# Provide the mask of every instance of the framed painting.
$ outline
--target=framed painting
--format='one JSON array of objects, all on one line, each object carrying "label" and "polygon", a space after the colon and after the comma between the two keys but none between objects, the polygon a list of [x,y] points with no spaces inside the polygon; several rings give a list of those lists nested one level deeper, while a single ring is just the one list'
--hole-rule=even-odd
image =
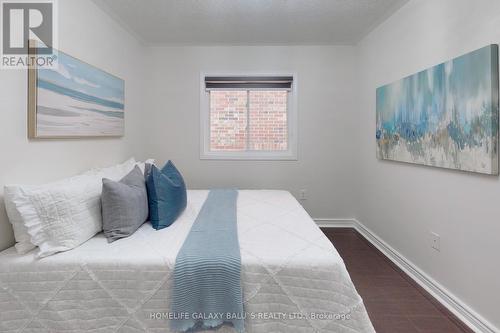
[{"label": "framed painting", "polygon": [[124,135],[125,108],[124,103],[124,80],[58,50],[57,57],[58,64],[54,69],[30,67],[28,71],[28,138],[35,139],[81,138],[92,137],[118,137]]},{"label": "framed painting", "polygon": [[498,45],[490,45],[376,89],[376,137],[378,158],[494,175],[498,175],[499,79],[498,56]]}]

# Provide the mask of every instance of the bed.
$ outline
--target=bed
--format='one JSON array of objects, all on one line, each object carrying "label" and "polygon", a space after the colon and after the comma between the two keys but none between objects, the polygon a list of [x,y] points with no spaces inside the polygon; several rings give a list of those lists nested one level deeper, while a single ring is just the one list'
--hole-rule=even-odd
[{"label": "bed", "polygon": [[[179,219],[168,228],[156,232],[147,222],[130,237],[108,244],[103,235],[99,234],[76,249],[37,260],[33,252],[23,255],[18,255],[13,247],[0,253],[0,332],[169,332],[169,300],[172,283],[171,275],[177,254],[208,194],[206,190],[189,190],[188,195],[188,206]],[[356,291],[341,258],[334,247],[291,194],[285,191],[241,190],[238,197],[237,210],[242,269],[246,333],[291,332],[374,332],[361,298]],[[217,332],[234,332],[230,326],[221,326]]]}]

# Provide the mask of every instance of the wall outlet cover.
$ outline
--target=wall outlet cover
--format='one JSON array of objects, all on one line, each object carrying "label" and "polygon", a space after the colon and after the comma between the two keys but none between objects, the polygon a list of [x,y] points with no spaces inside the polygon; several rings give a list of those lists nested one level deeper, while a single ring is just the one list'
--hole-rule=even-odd
[{"label": "wall outlet cover", "polygon": [[300,200],[307,200],[307,190],[303,189],[301,189],[300,192]]},{"label": "wall outlet cover", "polygon": [[431,246],[434,250],[439,251],[440,251],[440,235],[434,232],[430,232],[431,238]]}]

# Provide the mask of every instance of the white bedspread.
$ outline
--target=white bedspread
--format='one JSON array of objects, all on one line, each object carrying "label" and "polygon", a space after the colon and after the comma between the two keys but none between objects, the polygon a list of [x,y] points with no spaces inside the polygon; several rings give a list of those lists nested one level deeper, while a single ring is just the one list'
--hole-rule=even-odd
[{"label": "white bedspread", "polygon": [[[170,332],[168,318],[171,278],[176,256],[209,191],[188,191],[188,207],[183,215],[170,227],[156,232],[147,222],[133,236],[108,244],[101,233],[76,249],[41,259],[35,259],[34,252],[19,256],[12,247],[0,253],[0,332]],[[333,246],[290,193],[283,191],[249,191],[240,191],[238,202],[238,231],[241,250],[246,332],[266,333],[275,332],[374,332],[361,298],[356,292],[342,260]],[[232,328],[223,325],[217,332],[233,332]]]}]

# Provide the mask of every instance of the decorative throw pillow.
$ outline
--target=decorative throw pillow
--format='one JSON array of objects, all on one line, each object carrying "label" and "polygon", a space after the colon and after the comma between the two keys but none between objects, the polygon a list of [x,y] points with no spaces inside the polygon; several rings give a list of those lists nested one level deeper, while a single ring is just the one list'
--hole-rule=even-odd
[{"label": "decorative throw pillow", "polygon": [[104,234],[110,243],[111,242],[131,235],[148,219],[148,203],[147,192],[145,184],[144,175],[139,166],[136,166],[131,172],[118,182],[107,179],[102,179],[103,185],[101,199],[102,206],[103,228]]},{"label": "decorative throw pillow", "polygon": [[136,164],[140,169],[143,173],[146,178],[146,173],[148,169],[147,170],[149,164],[150,165],[155,163],[155,159],[147,159],[146,161],[142,162],[137,162]]},{"label": "decorative throw pillow", "polygon": [[172,162],[168,161],[161,171],[155,165],[151,165],[149,174],[147,178],[147,186],[149,205],[150,220],[154,228],[158,230],[170,226],[180,215],[186,207],[187,203],[187,196],[185,183],[181,175]]},{"label": "decorative throw pillow", "polygon": [[151,172],[152,166],[155,164],[153,163],[146,163],[144,169],[144,176],[147,183],[147,180]]}]

